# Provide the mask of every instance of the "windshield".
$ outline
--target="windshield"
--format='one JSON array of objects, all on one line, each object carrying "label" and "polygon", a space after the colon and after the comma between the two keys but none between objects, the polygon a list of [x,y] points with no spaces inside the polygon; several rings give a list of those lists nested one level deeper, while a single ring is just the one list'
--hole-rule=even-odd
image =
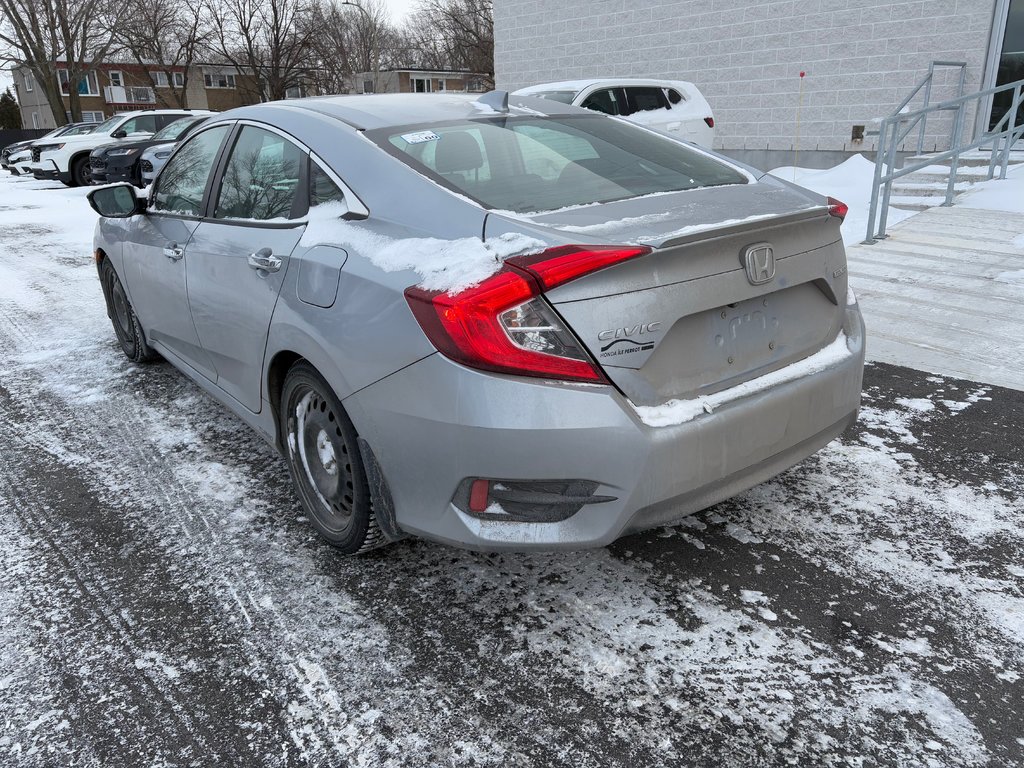
[{"label": "windshield", "polygon": [[68,130],[64,135],[69,136],[82,135],[92,133],[95,129],[97,124],[91,124],[85,125],[76,126]]},{"label": "windshield", "polygon": [[578,91],[558,90],[559,91],[538,91],[521,94],[525,96],[543,98],[567,104],[571,104]]},{"label": "windshield", "polygon": [[381,129],[366,134],[421,173],[480,202],[484,207],[521,213],[549,211],[567,207],[627,199],[652,194],[747,182],[747,177],[737,169],[684,144],[617,119],[596,115],[551,118],[511,117]]},{"label": "windshield", "polygon": [[198,122],[207,118],[188,117],[175,120],[156,133],[152,138],[153,141],[175,141],[181,137],[184,133]]},{"label": "windshield", "polygon": [[113,129],[113,127],[119,123],[124,119],[125,115],[121,114],[111,117],[95,126],[92,132],[100,133],[107,132]]}]

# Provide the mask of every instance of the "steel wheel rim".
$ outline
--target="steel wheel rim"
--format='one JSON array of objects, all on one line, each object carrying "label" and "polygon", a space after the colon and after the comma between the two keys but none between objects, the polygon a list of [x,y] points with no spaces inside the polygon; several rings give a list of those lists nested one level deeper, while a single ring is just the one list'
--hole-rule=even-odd
[{"label": "steel wheel rim", "polygon": [[127,340],[131,339],[132,329],[131,311],[122,287],[118,281],[114,281],[112,293],[112,300],[115,319],[122,338]]},{"label": "steel wheel rim", "polygon": [[320,394],[310,387],[297,400],[290,417],[289,451],[301,467],[301,473],[319,509],[318,520],[329,530],[336,533],[344,531],[352,522],[354,502],[354,485],[352,481],[352,470],[340,423],[329,404]]}]

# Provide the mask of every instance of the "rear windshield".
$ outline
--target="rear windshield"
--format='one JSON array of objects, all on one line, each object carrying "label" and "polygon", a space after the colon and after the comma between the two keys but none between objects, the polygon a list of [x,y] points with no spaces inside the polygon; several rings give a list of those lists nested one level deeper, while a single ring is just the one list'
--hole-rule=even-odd
[{"label": "rear windshield", "polygon": [[425,175],[472,198],[488,208],[522,213],[550,211],[571,206],[614,201],[652,194],[748,182],[746,177],[734,168],[674,140],[615,119],[597,115],[550,118],[506,117],[376,130],[367,135]]},{"label": "rear windshield", "polygon": [[567,104],[571,104],[578,92],[571,90],[561,90],[559,91],[533,91],[523,95],[527,96],[552,100]]},{"label": "rear windshield", "polygon": [[175,141],[195,123],[206,119],[205,117],[182,117],[171,122],[153,136],[153,141]]}]

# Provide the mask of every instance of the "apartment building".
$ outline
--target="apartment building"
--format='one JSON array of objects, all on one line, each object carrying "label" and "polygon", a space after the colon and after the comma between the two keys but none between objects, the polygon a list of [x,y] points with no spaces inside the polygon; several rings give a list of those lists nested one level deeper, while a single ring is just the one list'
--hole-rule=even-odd
[{"label": "apartment building", "polygon": [[[186,71],[184,67],[148,69],[136,64],[111,62],[99,64],[77,83],[70,83],[66,69],[58,69],[58,76],[70,120],[70,102],[68,96],[72,87],[77,88],[83,113],[83,120],[99,122],[114,114],[137,110],[182,107],[179,97],[183,94],[188,108],[221,111],[259,101],[258,92],[251,77],[240,73],[233,67],[215,64],[196,64]],[[49,129],[56,127],[54,118],[44,92],[35,82],[34,74],[27,67],[14,67],[13,75],[24,128]]]}]

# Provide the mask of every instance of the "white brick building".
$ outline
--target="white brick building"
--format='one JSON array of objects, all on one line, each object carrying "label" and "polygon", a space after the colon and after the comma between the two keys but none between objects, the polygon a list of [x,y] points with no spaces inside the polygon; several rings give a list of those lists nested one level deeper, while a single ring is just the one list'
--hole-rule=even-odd
[{"label": "white brick building", "polygon": [[[967,92],[1024,77],[1024,0],[716,0],[495,0],[496,87],[512,89],[541,82],[590,77],[652,77],[691,80],[698,85],[713,106],[716,119],[716,146],[728,150],[791,150],[796,144],[799,111],[800,150],[871,150],[874,143],[872,118],[888,115],[927,71],[932,60],[966,61]],[[958,72],[950,69],[937,78],[932,101],[952,95]],[[930,121],[926,146],[943,145],[948,123]],[[854,126],[865,126],[869,134],[861,143],[853,140]],[[801,96],[801,71],[806,72]],[[979,126],[989,116],[977,116]]]}]

